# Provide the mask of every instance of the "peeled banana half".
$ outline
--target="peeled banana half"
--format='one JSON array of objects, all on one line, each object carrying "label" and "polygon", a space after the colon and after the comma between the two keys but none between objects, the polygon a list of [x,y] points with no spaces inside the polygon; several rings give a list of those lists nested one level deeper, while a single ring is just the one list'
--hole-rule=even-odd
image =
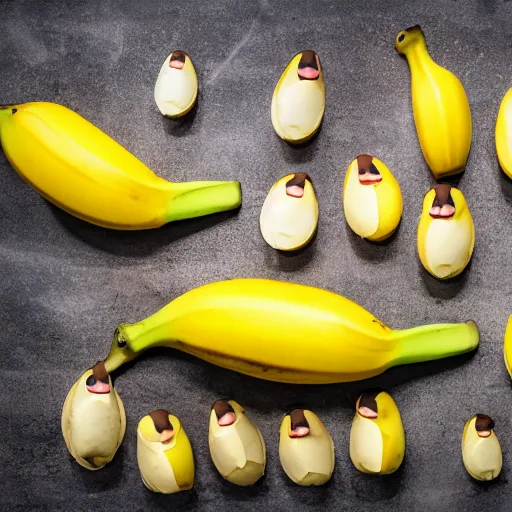
[{"label": "peeled banana half", "polygon": [[238,182],[205,181],[201,182],[171,183],[159,177],[126,149],[77,113],[63,106],[47,102],[35,102],[0,108],[0,140],[6,156],[21,178],[45,198],[68,213],[88,222],[104,227],[122,230],[132,230],[156,228],[172,221],[196,217],[236,208],[241,204],[241,188]]}]

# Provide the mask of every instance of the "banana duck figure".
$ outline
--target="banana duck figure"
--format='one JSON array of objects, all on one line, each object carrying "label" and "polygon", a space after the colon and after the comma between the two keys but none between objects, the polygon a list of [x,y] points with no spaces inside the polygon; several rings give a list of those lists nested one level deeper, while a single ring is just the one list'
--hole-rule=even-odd
[{"label": "banana duck figure", "polygon": [[419,257],[425,269],[434,276],[440,279],[448,279],[461,273],[470,261],[473,252],[475,240],[475,230],[473,220],[469,208],[461,191],[448,184],[438,184],[427,193],[423,202],[423,209],[418,226],[418,236],[417,241]]},{"label": "banana duck figure", "polygon": [[310,139],[319,129],[325,111],[325,89],[322,69],[318,55],[313,50],[306,50],[295,55],[281,76],[274,90],[271,106],[271,118],[274,129],[279,136],[286,141],[294,144],[303,143]]},{"label": "banana duck figure", "polygon": [[406,57],[410,68],[413,112],[419,141],[425,159],[436,179],[458,173],[464,170],[470,149],[472,136],[472,123],[469,103],[464,89],[459,79],[451,72],[437,64],[429,55],[424,35],[419,24],[398,33],[395,40],[395,49]]},{"label": "banana duck figure", "polygon": [[402,196],[399,184],[385,164],[375,157],[363,153],[351,162],[345,178],[343,194],[343,205],[346,220],[351,229],[359,236],[375,242],[380,242],[391,236],[396,229],[401,219],[403,207]]},{"label": "banana duck figure", "polygon": [[493,430],[494,428],[494,422],[488,415],[477,414],[469,420],[465,425],[462,441],[462,454],[464,466],[469,474],[474,478],[481,481],[487,481],[495,479],[501,473],[502,463],[502,453],[499,441]]},{"label": "banana duck figure", "polygon": [[210,415],[209,430],[209,444],[210,452],[214,465],[222,476],[228,481],[237,485],[244,486],[252,485],[264,475],[266,460],[266,452],[264,440],[258,428],[247,416],[243,407],[234,400],[226,400],[220,399],[213,404]]},{"label": "banana duck figure", "polygon": [[169,494],[191,489],[194,484],[194,459],[191,444],[178,418],[165,410],[161,409],[152,412],[140,420],[137,431],[137,461],[143,482],[149,490],[160,493]]},{"label": "banana duck figure", "polygon": [[356,413],[352,425],[350,435],[350,457],[355,467],[361,472],[375,474],[391,474],[399,468],[404,458],[405,452],[405,434],[400,414],[397,405],[389,394],[380,390],[369,390],[360,396],[356,405]]},{"label": "banana duck figure", "polygon": [[333,441],[326,428],[316,414],[306,409],[294,409],[283,418],[280,429],[279,455],[283,469],[291,480],[301,486],[322,485],[330,479],[334,468],[335,459]]}]

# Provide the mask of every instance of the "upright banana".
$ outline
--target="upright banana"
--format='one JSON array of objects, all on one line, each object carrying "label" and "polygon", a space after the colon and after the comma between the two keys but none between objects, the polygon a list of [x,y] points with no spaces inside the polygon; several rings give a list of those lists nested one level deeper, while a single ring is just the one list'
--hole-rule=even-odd
[{"label": "upright banana", "polygon": [[503,171],[508,177],[512,179],[512,87],[505,95],[500,105],[495,128],[495,141],[498,160]]},{"label": "upright banana", "polygon": [[316,384],[354,381],[378,375],[393,366],[442,358],[471,351],[479,345],[479,333],[475,322],[429,325],[395,332],[357,304],[332,292],[308,286],[264,279],[236,279],[208,284],[192,290],[175,299],[161,310],[140,322],[120,325],[116,331],[111,350],[105,363],[110,372],[151,347],[164,346],[175,348],[225,368],[266,380],[293,383]]},{"label": "upright banana", "polygon": [[505,365],[508,372],[512,379],[512,315],[510,315],[508,321],[505,332],[504,341],[504,355]]},{"label": "upright banana", "polygon": [[472,125],[470,107],[465,91],[459,79],[451,72],[435,63],[428,53],[425,38],[420,26],[416,25],[398,33],[395,42],[395,49],[406,57],[410,66],[413,113],[420,145],[425,159],[436,179],[463,171],[469,154],[472,136]]},{"label": "upright banana", "polygon": [[0,139],[7,158],[22,178],[45,198],[72,215],[97,225],[113,229],[128,230],[157,228],[171,221],[195,217],[236,208],[241,202],[241,190],[239,182],[203,182],[171,183],[159,177],[133,155],[106,134],[78,114],[63,106],[47,102],[34,102],[0,108]]}]

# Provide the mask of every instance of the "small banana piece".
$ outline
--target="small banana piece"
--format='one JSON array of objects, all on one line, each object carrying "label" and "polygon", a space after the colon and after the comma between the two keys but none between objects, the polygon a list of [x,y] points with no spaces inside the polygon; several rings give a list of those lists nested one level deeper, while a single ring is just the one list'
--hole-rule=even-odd
[{"label": "small banana piece", "polygon": [[475,230],[473,220],[469,208],[461,191],[448,184],[438,184],[427,193],[423,202],[423,209],[418,226],[418,254],[423,265],[428,272],[439,279],[446,279],[454,277],[462,272],[469,262],[473,252],[475,240]]},{"label": "small banana piece", "polygon": [[397,405],[389,394],[380,390],[369,390],[360,396],[356,405],[356,412],[350,434],[350,457],[355,467],[361,472],[375,474],[391,474],[399,468],[404,458],[405,452],[405,434],[400,414]]},{"label": "small banana piece", "polygon": [[410,68],[412,103],[413,111],[419,142],[425,159],[436,179],[464,171],[470,150],[472,135],[472,123],[469,103],[463,86],[458,78],[451,72],[435,63],[428,53],[425,38],[420,26],[416,25],[398,33],[395,40],[395,49],[406,57]]},{"label": "small banana piece", "polygon": [[505,365],[508,372],[512,379],[512,315],[510,315],[508,321],[505,332],[504,341],[504,355]]},{"label": "small banana piece", "polygon": [[77,462],[86,469],[93,470],[101,469],[112,460],[123,440],[126,428],[126,417],[123,404],[112,384],[110,376],[107,372],[104,362],[100,361],[81,376],[68,393],[63,408],[61,422],[62,433],[68,450]]},{"label": "small banana piece", "polygon": [[366,154],[362,154],[352,161],[349,167],[345,178],[343,194],[343,205],[346,220],[351,229],[359,236],[375,242],[380,242],[390,237],[396,229],[401,219],[403,208],[402,196],[399,184],[385,164],[375,157]]},{"label": "small banana piece", "polygon": [[140,420],[137,430],[137,459],[138,465],[144,485],[151,491],[166,494],[170,494],[191,489],[194,484],[195,467],[192,448],[189,440],[178,418],[165,410],[159,409],[152,412]]},{"label": "small banana piece", "polygon": [[332,476],[335,461],[333,441],[326,428],[316,414],[306,409],[295,409],[283,418],[280,429],[279,456],[284,471],[292,481],[301,486],[321,485],[327,482]]},{"label": "small banana piece", "polygon": [[227,481],[240,486],[251,486],[264,475],[266,461],[266,450],[263,438],[258,428],[247,416],[243,407],[234,400],[217,400],[212,407],[209,424],[209,449],[214,464],[219,472]]},{"label": "small banana piece", "polygon": [[313,185],[308,174],[304,173],[289,174],[281,179],[272,187],[263,204],[260,216],[260,229],[263,237],[268,244],[275,249],[286,251],[291,251],[299,249],[307,245],[313,237],[316,231],[318,223],[318,205]]},{"label": "small banana piece", "polygon": [[477,348],[479,341],[478,327],[471,321],[466,323],[426,325],[405,330],[393,330],[377,319],[362,307],[346,298],[326,290],[293,283],[260,279],[234,279],[207,284],[185,293],[154,314],[137,323],[122,324],[117,328],[110,352],[105,363],[110,372],[151,347],[166,346],[185,352],[222,367],[266,380],[292,383],[319,384],[354,381],[376,376],[393,366],[442,358],[471,351]]},{"label": "small banana piece", "polygon": [[177,49],[168,56],[161,67],[159,74],[156,81],[154,93],[155,101],[162,115],[172,118],[178,118],[187,114],[193,107],[196,101],[198,92],[198,81],[195,68],[190,58],[186,52]]},{"label": "small banana piece", "polygon": [[497,118],[495,130],[495,141],[498,160],[502,170],[508,177],[512,179],[512,87],[505,95],[501,102]]},{"label": "small banana piece", "polygon": [[106,134],[78,114],[63,106],[47,102],[35,102],[0,108],[0,138],[6,157],[24,181],[33,187],[42,196],[70,214],[99,226],[121,230],[153,229],[172,221],[190,218],[236,208],[241,204],[241,190],[239,182],[199,182],[171,183],[159,177],[132,154]]},{"label": "small banana piece", "polygon": [[325,89],[322,69],[318,55],[312,49],[301,52],[294,56],[279,79],[273,94],[271,106],[271,118],[274,129],[279,136],[286,141],[294,144],[303,143],[310,139],[319,129],[325,111]]},{"label": "small banana piece", "polygon": [[466,422],[464,429],[462,440],[462,456],[464,465],[468,473],[474,478],[481,481],[487,481],[495,479],[501,471],[502,465],[502,453],[500,444],[497,437],[494,432],[494,422],[488,415],[477,414]]}]

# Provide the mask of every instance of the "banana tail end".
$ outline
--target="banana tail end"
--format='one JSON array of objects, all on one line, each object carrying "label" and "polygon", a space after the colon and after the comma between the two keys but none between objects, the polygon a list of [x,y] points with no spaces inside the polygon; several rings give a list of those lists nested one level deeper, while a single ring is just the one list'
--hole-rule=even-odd
[{"label": "banana tail end", "polygon": [[394,365],[408,364],[435,360],[449,357],[473,351],[479,346],[479,331],[475,321],[469,321],[465,323],[453,324],[436,324],[423,326],[395,332],[398,342],[397,355]]},{"label": "banana tail end", "polygon": [[192,218],[235,209],[241,204],[242,200],[241,184],[238,182],[221,182],[212,181],[208,182],[199,182],[177,183],[173,183],[173,196],[169,203],[168,210],[165,217],[167,222]]},{"label": "banana tail end", "polygon": [[505,332],[504,341],[504,358],[506,367],[509,374],[512,379],[512,315],[510,315],[506,328]]}]

